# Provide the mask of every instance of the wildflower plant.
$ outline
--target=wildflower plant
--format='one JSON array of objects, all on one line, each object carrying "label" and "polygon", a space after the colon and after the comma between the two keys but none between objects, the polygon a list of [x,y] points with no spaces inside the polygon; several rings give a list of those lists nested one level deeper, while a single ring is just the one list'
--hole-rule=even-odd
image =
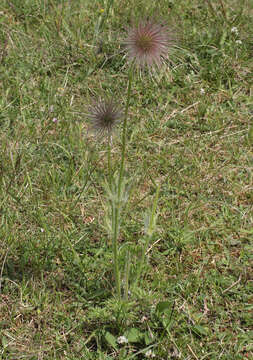
[{"label": "wildflower plant", "polygon": [[[129,64],[127,88],[127,95],[124,114],[112,100],[100,100],[94,105],[90,107],[90,118],[92,121],[92,128],[98,135],[107,136],[108,146],[108,159],[109,179],[106,183],[106,189],[109,207],[110,207],[109,216],[107,216],[107,227],[112,240],[114,271],[116,292],[118,299],[121,299],[121,278],[119,262],[119,246],[118,241],[120,229],[122,209],[127,201],[128,197],[125,175],[125,161],[127,137],[127,123],[133,78],[135,69],[147,67],[150,70],[159,69],[168,55],[172,39],[167,28],[164,24],[155,22],[150,20],[146,20],[128,30],[128,37],[125,41],[125,49]],[[156,221],[156,213],[159,191],[159,187],[157,189],[152,209],[146,217],[145,232],[145,237],[140,261],[137,267],[137,274],[134,284],[138,283],[143,265],[147,249],[155,229]],[[117,176],[113,178],[111,167],[111,138],[113,130],[121,118],[123,117],[121,145],[121,154],[120,167]],[[130,260],[129,251],[127,251],[127,255],[125,259],[125,280],[124,296],[127,301],[129,291],[128,282],[129,282]]]},{"label": "wildflower plant", "polygon": [[[125,44],[125,49],[129,64],[128,81],[127,97],[122,135],[122,153],[120,171],[118,185],[118,190],[119,198],[121,195],[122,180],[124,175],[124,170],[126,146],[126,129],[133,77],[135,68],[139,69],[145,67],[152,71],[160,68],[165,59],[168,58],[169,51],[173,38],[168,29],[163,23],[157,23],[152,20],[147,20],[139,23],[139,25],[134,26],[128,30],[128,35]],[[145,222],[145,238],[140,261],[137,267],[137,272],[134,284],[138,284],[146,253],[149,244],[154,232],[156,225],[156,214],[159,192],[159,187],[157,187],[156,193],[151,211],[146,215]],[[125,297],[127,300],[128,294],[128,283],[129,261],[129,251],[127,254],[127,262],[125,267],[127,270],[125,276]]]}]

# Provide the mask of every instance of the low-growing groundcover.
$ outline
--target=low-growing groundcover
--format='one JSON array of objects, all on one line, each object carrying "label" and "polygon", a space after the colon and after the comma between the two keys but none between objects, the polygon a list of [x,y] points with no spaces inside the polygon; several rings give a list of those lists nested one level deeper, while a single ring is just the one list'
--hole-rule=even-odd
[{"label": "low-growing groundcover", "polygon": [[[0,6],[0,239],[0,359],[70,359],[253,359],[252,283],[253,193],[253,122],[252,80],[253,62],[253,5],[250,1],[220,0],[152,1],[24,0],[2,0]],[[104,185],[109,176],[107,140],[93,132],[88,113],[94,99],[113,99],[123,110],[126,104],[129,65],[126,58],[124,44],[129,26],[146,20],[161,21],[172,31],[174,43],[168,58],[159,70],[151,74],[146,68],[133,77],[126,130],[125,174],[128,184],[128,199],[121,213],[121,226],[118,241],[122,291],[126,289],[124,273],[129,275],[129,292],[120,301],[116,295],[112,245],[107,229],[108,201]],[[152,207],[158,193],[156,227],[147,248],[139,282],[135,283],[141,251],[145,245],[145,215]],[[111,172],[117,176],[120,164],[121,142],[119,121],[111,139]]]}]

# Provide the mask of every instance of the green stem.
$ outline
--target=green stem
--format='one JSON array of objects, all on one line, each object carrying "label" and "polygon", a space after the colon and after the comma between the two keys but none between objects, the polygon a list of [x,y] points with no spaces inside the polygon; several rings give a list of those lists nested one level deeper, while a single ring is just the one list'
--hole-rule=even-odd
[{"label": "green stem", "polygon": [[[112,224],[113,234],[112,239],[113,255],[114,271],[116,290],[117,296],[119,300],[121,298],[120,277],[119,269],[118,250],[118,238],[119,230],[120,206],[119,201],[115,200],[116,199],[111,199],[110,204],[111,202],[112,214]],[[109,134],[108,137],[108,149],[107,153],[108,157],[108,161],[109,181],[109,185],[110,191],[113,191],[112,177],[111,160],[111,138]]]},{"label": "green stem", "polygon": [[111,135],[108,134],[108,147],[107,152],[108,160],[107,158],[108,162],[108,166],[109,180],[109,185],[111,189],[112,181],[112,176],[111,159]]},{"label": "green stem", "polygon": [[127,302],[128,298],[129,282],[130,263],[130,253],[129,248],[127,251],[125,263],[125,299]]},{"label": "green stem", "polygon": [[118,199],[122,198],[121,197],[121,191],[124,169],[125,158],[126,148],[126,126],[128,114],[130,99],[132,83],[133,75],[133,65],[132,63],[129,69],[128,80],[127,99],[125,110],[123,126],[122,137],[122,147],[121,160],[119,177],[118,188]]},{"label": "green stem", "polygon": [[113,248],[114,268],[114,273],[115,279],[116,291],[118,299],[122,298],[121,297],[120,277],[119,269],[118,250],[118,241],[119,225],[119,221],[120,213],[119,204],[117,204],[113,203],[112,205],[112,209],[113,229],[113,235],[112,244]]}]

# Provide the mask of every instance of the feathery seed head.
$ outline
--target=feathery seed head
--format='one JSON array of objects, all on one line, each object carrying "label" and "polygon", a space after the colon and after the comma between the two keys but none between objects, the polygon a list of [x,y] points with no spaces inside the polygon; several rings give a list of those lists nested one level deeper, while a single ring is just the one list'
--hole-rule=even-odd
[{"label": "feathery seed head", "polygon": [[157,23],[151,20],[147,20],[132,28],[128,32],[128,36],[125,42],[127,53],[128,59],[133,62],[140,67],[147,66],[152,68],[157,67],[159,68],[163,62],[168,56],[169,47],[172,45],[172,36],[169,32],[166,26],[161,23]]},{"label": "feathery seed head", "polygon": [[122,117],[122,112],[118,105],[111,99],[99,99],[94,105],[89,107],[89,116],[91,120],[92,124],[92,128],[98,135],[102,136],[106,135],[111,136],[112,133],[115,127]]}]

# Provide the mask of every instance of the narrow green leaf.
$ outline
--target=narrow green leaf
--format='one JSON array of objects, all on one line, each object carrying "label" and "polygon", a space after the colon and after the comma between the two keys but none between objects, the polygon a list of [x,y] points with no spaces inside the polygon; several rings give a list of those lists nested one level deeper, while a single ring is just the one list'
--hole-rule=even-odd
[{"label": "narrow green leaf", "polygon": [[154,342],[155,337],[153,336],[154,335],[149,333],[151,332],[145,332],[144,336],[144,340],[146,345],[149,345]]},{"label": "narrow green leaf", "polygon": [[251,145],[253,145],[253,125],[252,125],[249,130],[248,135],[248,140]]},{"label": "narrow green leaf", "polygon": [[117,344],[116,339],[110,332],[106,332],[105,335],[105,339],[109,345],[115,349],[117,349]]},{"label": "narrow green leaf", "polygon": [[2,344],[3,348],[7,348],[8,344],[8,341],[6,337],[4,335],[2,338]]},{"label": "narrow green leaf", "polygon": [[156,311],[159,313],[163,313],[167,310],[170,310],[171,308],[171,303],[167,301],[162,301],[164,302],[159,302],[156,307]]},{"label": "narrow green leaf", "polygon": [[193,326],[192,327],[192,331],[197,335],[201,337],[202,336],[207,336],[208,334],[208,330],[207,328],[200,325],[195,325]]},{"label": "narrow green leaf", "polygon": [[135,328],[131,328],[126,334],[127,335],[125,335],[129,342],[129,343],[133,343],[140,342],[143,338],[143,333],[139,331],[139,330]]}]

